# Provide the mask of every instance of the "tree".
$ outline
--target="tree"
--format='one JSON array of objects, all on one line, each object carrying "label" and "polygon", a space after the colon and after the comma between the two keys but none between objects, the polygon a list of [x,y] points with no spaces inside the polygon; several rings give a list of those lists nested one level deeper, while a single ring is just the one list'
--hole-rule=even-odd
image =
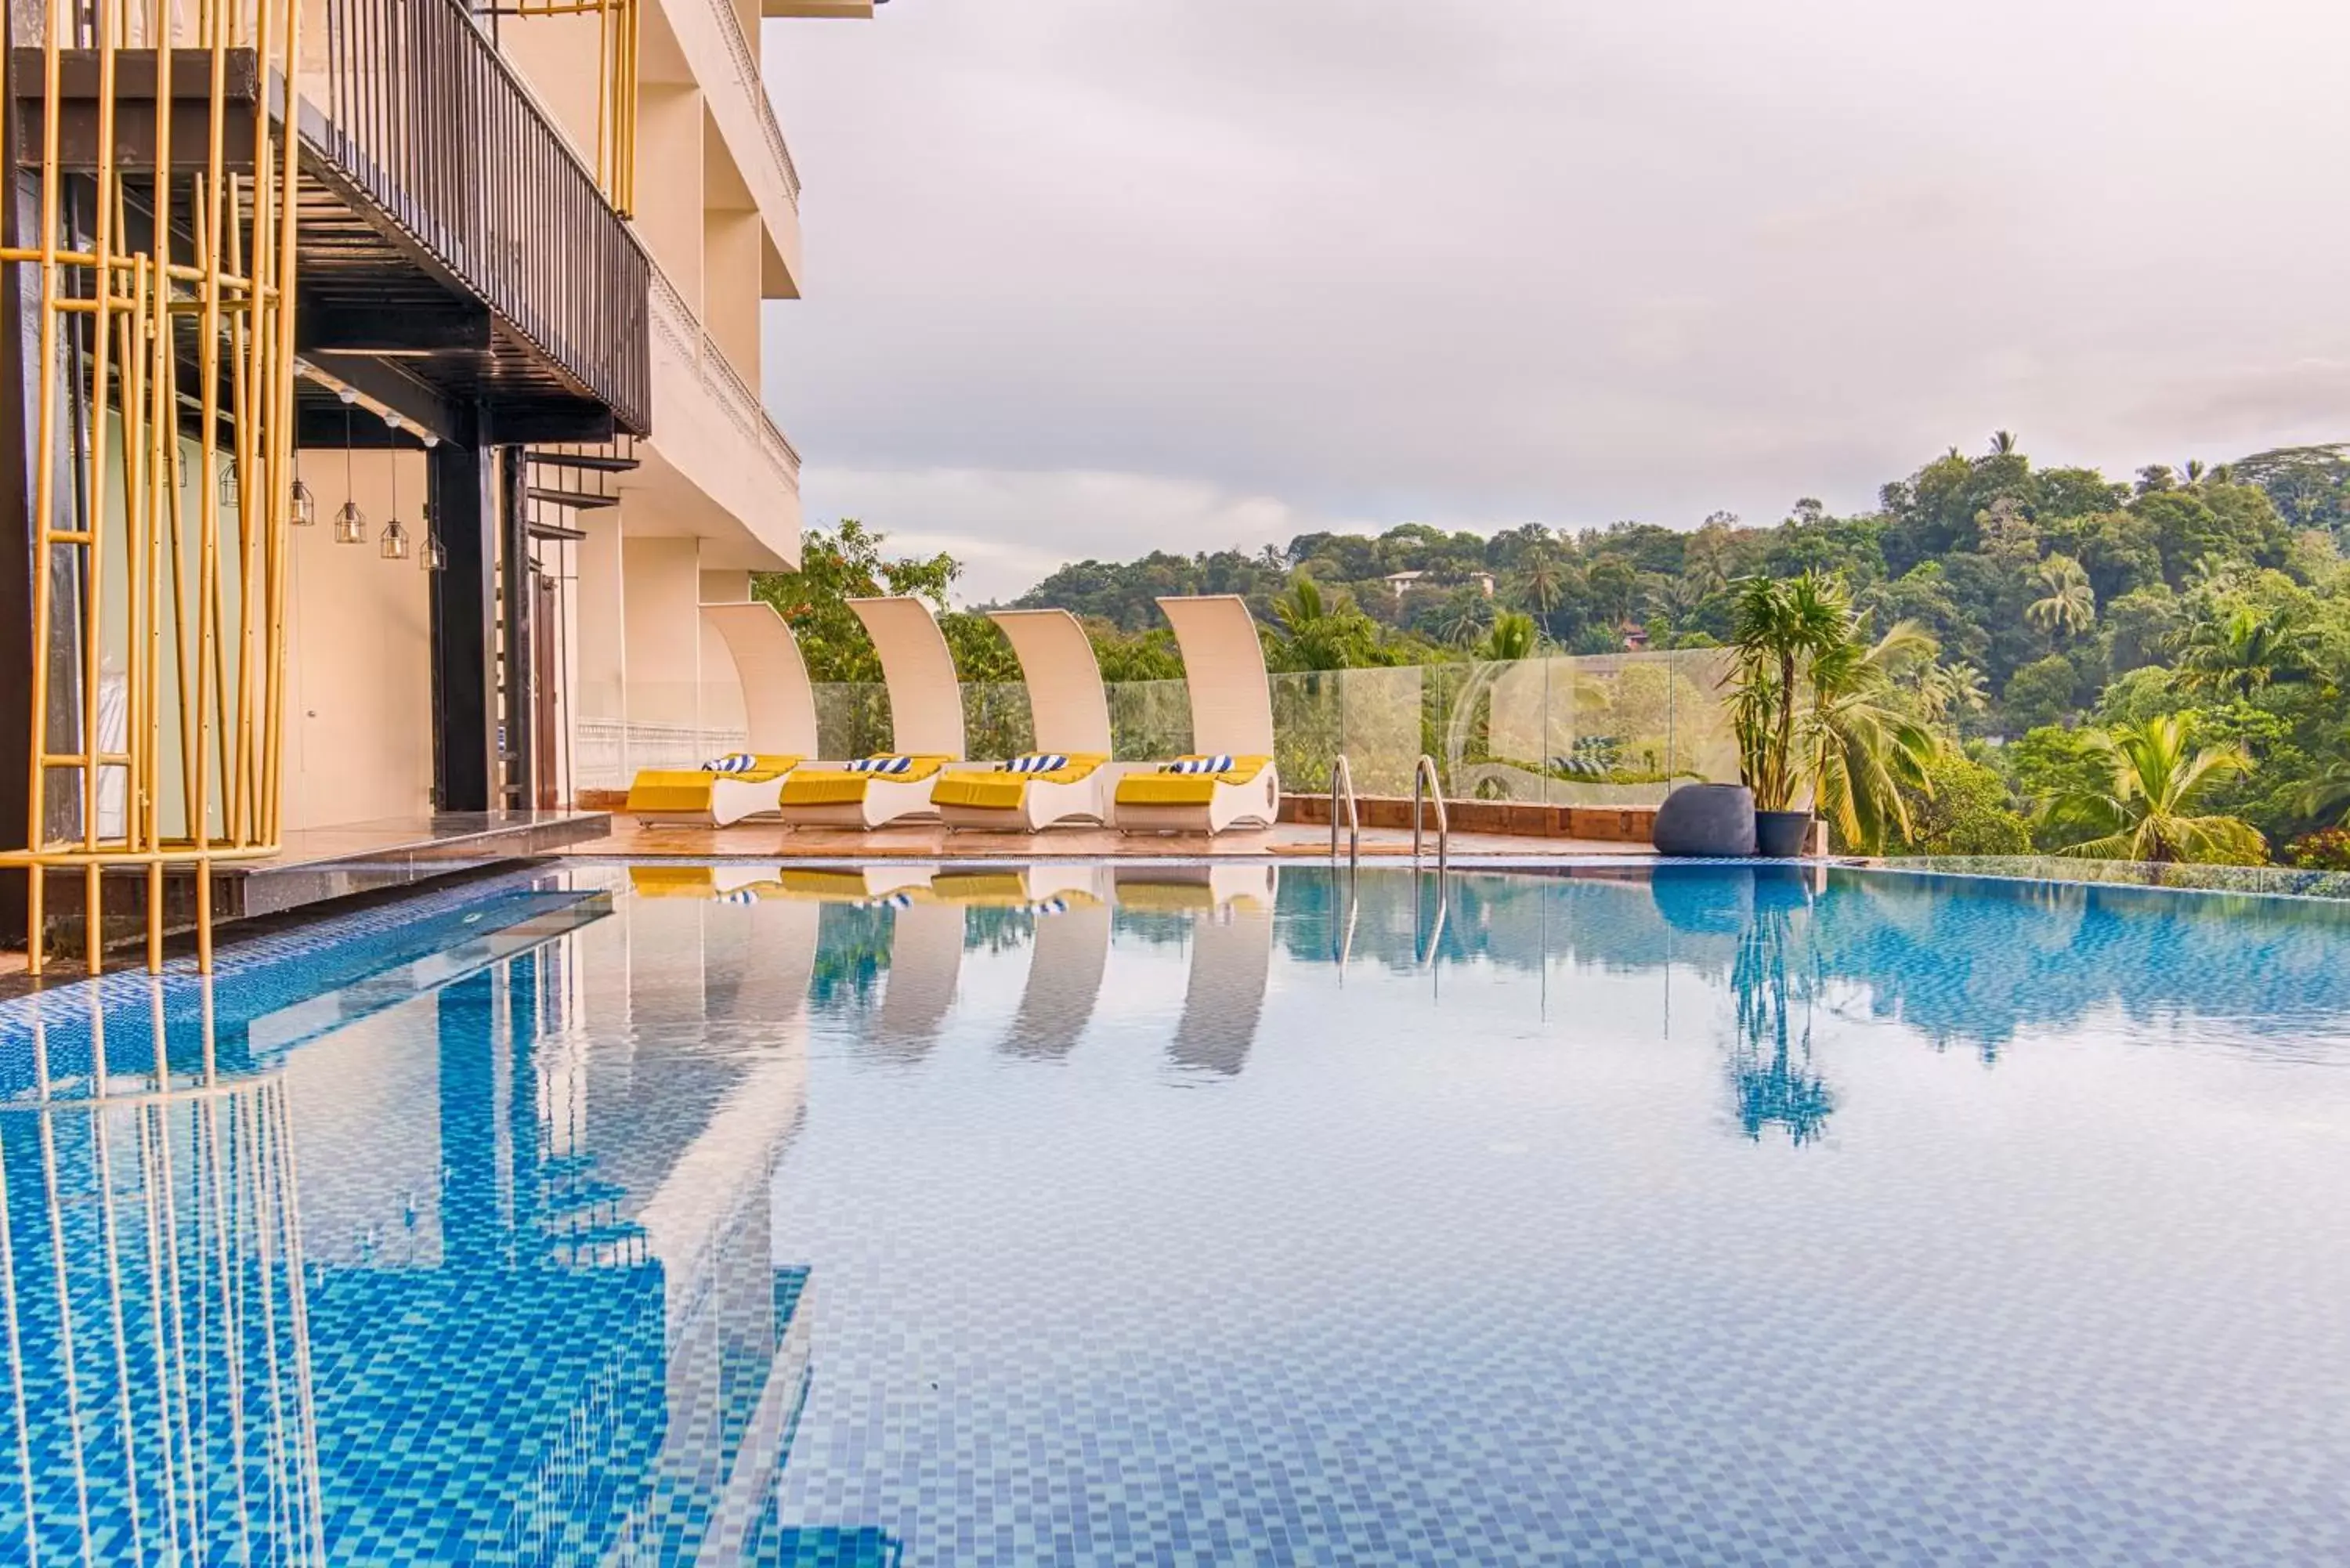
[{"label": "tree", "polygon": [[1084,622],[1104,680],[1111,683],[1180,680],[1185,673],[1171,629],[1162,627],[1138,633],[1126,633],[1107,619],[1094,618]]},{"label": "tree", "polygon": [[2041,595],[2029,605],[2025,613],[2031,623],[2054,634],[2074,636],[2084,634],[2095,623],[2096,597],[2086,573],[2076,559],[2062,554],[2051,554],[2034,571],[2033,581]]},{"label": "tree", "polygon": [[2013,432],[2003,429],[1993,431],[1990,450],[1992,454],[1998,456],[2014,455],[2019,450],[2017,438]]},{"label": "tree", "polygon": [[1463,649],[1471,646],[1482,636],[1493,615],[1492,603],[1479,587],[1472,585],[1455,588],[1434,607],[1431,629],[1440,640]]},{"label": "tree", "polygon": [[1548,618],[1565,599],[1573,566],[1555,550],[1544,545],[1526,549],[1514,573],[1505,582],[1504,592],[1514,602],[1529,609],[1538,618]]},{"label": "tree", "polygon": [[1273,615],[1280,629],[1272,639],[1274,665],[1288,670],[1329,670],[1377,663],[1378,628],[1344,593],[1327,598],[1314,578],[1302,570],[1293,574],[1288,587],[1274,600]]},{"label": "tree", "polygon": [[1594,602],[1594,607],[1613,624],[1619,624],[1631,617],[1639,591],[1638,568],[1621,556],[1611,555],[1594,562],[1586,571],[1586,581]]},{"label": "tree", "polygon": [[2032,844],[2028,822],[2011,805],[2007,787],[1995,770],[1954,750],[1946,750],[1928,766],[1932,790],[1904,790],[1910,818],[1906,848],[1913,854],[1948,856],[2012,856],[2031,853]]},{"label": "tree", "polygon": [[1818,808],[1851,845],[1873,848],[1895,830],[1906,836],[1908,821],[1901,786],[1931,790],[1924,767],[1939,745],[1896,701],[1896,677],[1908,667],[1933,659],[1934,640],[1911,623],[1900,622],[1872,641],[1866,612],[1855,611],[1840,581],[1810,572],[1792,580],[1751,576],[1738,584],[1732,627],[1737,657],[1731,680],[1732,724],[1739,740],[1742,773],[1762,810],[1788,810],[1808,783]]},{"label": "tree", "polygon": [[2181,640],[2178,666],[2181,684],[2187,691],[2213,692],[2224,697],[2251,697],[2274,684],[2308,680],[2315,671],[2318,650],[2314,632],[2297,624],[2284,608],[2236,604],[2221,620],[2197,620]]},{"label": "tree", "polygon": [[2044,809],[2053,825],[2095,836],[2064,846],[2059,853],[2078,857],[2126,859],[2162,864],[2178,862],[2261,863],[2266,858],[2266,845],[2252,826],[2230,815],[2199,814],[2197,809],[2222,781],[2251,772],[2252,760],[2240,745],[2198,746],[2191,716],[2168,715],[2092,733],[2110,770],[2103,788],[2071,792],[2053,798]]},{"label": "tree", "polygon": [[1534,657],[1540,649],[1541,640],[1540,633],[1533,618],[1519,612],[1504,612],[1497,616],[1475,651],[1479,659],[1491,661],[1520,660]]},{"label": "tree", "polygon": [[2002,712],[2010,730],[2027,729],[2056,722],[2073,711],[2077,677],[2072,663],[2061,655],[2053,654],[2019,668],[2010,680],[2003,695]]},{"label": "tree", "polygon": [[1919,697],[1929,716],[1938,722],[1950,722],[1985,711],[1989,705],[1988,686],[1982,672],[1970,663],[1960,660],[1948,663],[1933,662],[1921,672],[1918,684]]},{"label": "tree", "polygon": [[927,598],[943,611],[949,589],[961,568],[951,556],[890,557],[882,553],[887,535],[866,528],[858,520],[844,518],[832,533],[810,529],[804,536],[800,569],[791,572],[754,574],[753,594],[773,605],[794,630],[812,680],[821,682],[871,682],[882,679],[879,659],[847,599],[885,595],[911,595]]}]

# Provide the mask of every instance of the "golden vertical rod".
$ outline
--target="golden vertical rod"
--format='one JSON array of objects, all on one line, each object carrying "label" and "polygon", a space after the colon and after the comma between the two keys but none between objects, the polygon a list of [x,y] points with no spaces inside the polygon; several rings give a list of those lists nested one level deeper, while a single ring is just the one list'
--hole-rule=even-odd
[{"label": "golden vertical rod", "polygon": [[[140,493],[140,546],[142,564],[140,635],[144,649],[140,669],[139,740],[132,749],[141,759],[136,774],[144,850],[151,854],[161,848],[161,628],[158,618],[160,501],[155,486],[158,474],[169,474],[161,446],[167,427],[155,416],[158,402],[169,409],[171,347],[168,337],[158,337],[157,322],[169,326],[157,294],[168,291],[168,283],[151,267],[142,267],[135,284],[140,310],[144,420],[142,441],[147,481]],[[160,973],[163,965],[164,877],[161,860],[150,860],[146,872],[146,961],[149,973]]]},{"label": "golden vertical rod", "polygon": [[[93,336],[90,392],[86,405],[88,441],[85,560],[82,625],[82,748],[88,760],[81,765],[83,848],[93,853],[99,847],[99,731],[102,665],[103,570],[107,479],[111,463],[107,441],[109,382],[112,366],[113,257],[116,242],[115,89],[119,66],[113,12],[101,4],[96,16],[99,93],[93,250],[100,264],[93,269]],[[85,867],[83,922],[86,967],[92,976],[101,972],[103,962],[103,875],[94,859]]]},{"label": "golden vertical rod", "polygon": [[[208,142],[203,188],[204,213],[198,226],[203,277],[200,355],[201,373],[199,470],[204,480],[199,498],[199,628],[197,789],[192,825],[198,882],[196,909],[200,971],[211,972],[210,782],[208,708],[219,701],[218,489],[213,468],[219,411],[219,348],[224,154],[227,35],[217,3],[208,0],[212,10]],[[227,758],[223,754],[223,786],[228,784]]]},{"label": "golden vertical rod", "polygon": [[[244,314],[238,311],[229,319],[232,445],[228,459],[236,471],[238,504],[236,516],[237,611],[234,633],[237,659],[234,705],[226,699],[226,649],[223,650],[224,761],[223,788],[224,796],[224,836],[233,844],[249,843],[246,816],[249,806],[247,753],[251,628],[251,533],[244,509],[244,489],[249,474],[251,413],[248,399],[250,333]],[[245,269],[238,178],[233,171],[226,176],[226,266],[240,274]]]},{"label": "golden vertical rod", "polygon": [[[57,234],[60,115],[50,113],[44,116],[39,238],[41,312],[37,337],[39,390],[36,399],[34,518],[33,664],[30,685],[32,734],[27,844],[35,858],[27,868],[27,974],[37,976],[45,971],[46,870],[36,858],[46,844],[45,819],[48,644],[51,623],[50,511],[54,504],[55,337],[57,316]],[[61,101],[60,34],[65,22],[64,5],[52,0],[43,37],[44,102],[53,106]]]},{"label": "golden vertical rod", "polygon": [[[294,451],[299,438],[293,366],[296,330],[297,231],[296,192],[298,176],[297,144],[289,126],[279,142],[278,251],[275,274],[276,335],[273,346],[276,403],[271,428],[273,459],[266,493],[271,558],[275,566],[269,602],[270,682],[265,711],[265,777],[267,783],[266,836],[269,843],[278,842],[282,823],[286,635],[284,624]],[[285,54],[290,81],[299,60],[302,7],[298,2],[288,5]]]}]

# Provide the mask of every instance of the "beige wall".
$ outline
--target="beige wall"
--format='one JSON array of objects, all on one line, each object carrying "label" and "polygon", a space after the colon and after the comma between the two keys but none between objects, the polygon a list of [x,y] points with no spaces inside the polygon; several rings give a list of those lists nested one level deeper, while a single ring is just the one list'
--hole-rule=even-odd
[{"label": "beige wall", "polygon": [[758,285],[763,254],[761,223],[755,212],[712,208],[705,211],[703,323],[708,335],[743,381],[754,389],[760,385],[761,294]]},{"label": "beige wall", "polygon": [[642,176],[639,182],[635,229],[650,252],[698,317],[703,311],[702,272],[704,114],[702,93],[691,88],[646,83],[639,96],[639,153]]},{"label": "beige wall", "polygon": [[615,507],[579,514],[573,520],[588,535],[577,545],[576,566],[577,575],[574,643],[578,678],[573,689],[573,715],[598,719],[624,717],[622,696],[628,673],[620,511]]},{"label": "beige wall", "polygon": [[432,771],[429,576],[421,566],[425,465],[421,452],[398,456],[399,514],[411,535],[411,556],[406,562],[381,559],[376,540],[392,512],[393,454],[372,451],[351,454],[352,493],[369,518],[369,541],[364,547],[336,544],[330,520],[347,494],[341,453],[306,452],[302,472],[319,498],[317,526],[288,530],[294,546],[287,597],[288,671],[286,722],[285,821],[289,830],[428,811]]},{"label": "beige wall", "polygon": [[702,630],[698,610],[700,586],[697,540],[679,537],[624,537],[621,554],[625,583],[625,628],[629,672],[628,718],[634,722],[695,724],[702,668]]}]

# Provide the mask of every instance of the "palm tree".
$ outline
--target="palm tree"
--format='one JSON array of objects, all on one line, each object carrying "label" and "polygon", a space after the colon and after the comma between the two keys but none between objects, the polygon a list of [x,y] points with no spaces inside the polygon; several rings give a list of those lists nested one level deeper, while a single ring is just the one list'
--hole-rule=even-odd
[{"label": "palm tree", "polygon": [[2295,807],[2304,816],[2315,821],[2340,826],[2350,825],[2350,762],[2335,761],[2303,785],[2295,796]]},{"label": "palm tree", "polygon": [[2091,734],[2113,769],[2105,789],[2066,792],[2053,798],[2043,811],[2044,821],[2097,835],[2058,851],[2071,857],[2134,860],[2161,864],[2200,861],[2258,862],[2265,858],[2266,843],[2251,825],[2230,815],[2199,814],[2196,809],[2220,781],[2251,772],[2252,759],[2239,743],[2197,747],[2190,717],[2166,715]]},{"label": "palm tree", "polygon": [[1984,712],[1989,703],[1988,681],[1982,671],[1969,662],[1961,660],[1947,664],[1934,663],[1922,670],[1919,680],[1919,692],[1929,717],[1944,722],[1959,714]]},{"label": "palm tree", "polygon": [[1710,596],[1710,590],[1698,579],[1686,574],[1662,578],[1648,593],[1651,612],[1666,620],[1678,630],[1700,609]]},{"label": "palm tree", "polygon": [[1286,669],[1300,670],[1340,670],[1369,661],[1370,644],[1376,633],[1372,625],[1344,594],[1327,600],[1315,580],[1302,571],[1293,574],[1289,587],[1274,597],[1271,609],[1280,629],[1275,639],[1279,662]]},{"label": "palm tree", "polygon": [[1874,847],[1895,827],[1907,834],[1908,820],[1902,785],[1930,794],[1927,766],[1940,748],[1935,735],[1903,711],[1897,698],[1898,677],[1934,655],[1936,641],[1916,623],[1903,620],[1872,641],[1867,613],[1855,611],[1843,583],[1815,571],[1790,579],[1742,578],[1733,609],[1732,725],[1740,744],[1742,773],[1762,811],[1787,811],[1808,782],[1818,807],[1852,844]]},{"label": "palm tree", "polygon": [[1554,550],[1536,548],[1526,551],[1505,590],[1513,600],[1523,605],[1536,616],[1546,619],[1564,602],[1569,584],[1570,564]]},{"label": "palm tree", "polygon": [[1848,637],[1814,659],[1810,672],[1812,703],[1805,725],[1818,807],[1850,845],[1874,851],[1897,834],[1906,840],[1911,829],[1904,787],[1931,795],[1929,766],[1940,751],[1939,739],[1908,713],[1898,700],[1898,676],[1920,662],[1930,667],[1939,645],[1916,622],[1899,621],[1873,642],[1867,641],[1866,614],[1853,617]]},{"label": "palm tree", "polygon": [[1464,648],[1476,643],[1492,618],[1492,604],[1477,587],[1470,586],[1457,588],[1448,595],[1436,610],[1433,628],[1440,639]]},{"label": "palm tree", "polygon": [[2262,610],[2250,605],[2237,605],[2222,620],[2199,620],[2183,639],[2177,665],[2182,684],[2191,691],[2210,691],[2224,697],[2248,697],[2272,685],[2309,680],[2317,670],[2317,635],[2294,622],[2283,608]]},{"label": "palm tree", "polygon": [[1991,454],[1996,456],[2014,455],[2018,448],[2018,439],[2012,431],[2002,429],[1992,431],[1991,442]]},{"label": "palm tree", "polygon": [[2033,581],[2043,595],[2026,607],[2026,618],[2032,624],[2057,635],[2078,635],[2085,632],[2095,622],[2096,600],[2093,587],[2079,562],[2067,555],[2051,554],[2037,568]]},{"label": "palm tree", "polygon": [[1498,615],[1475,649],[1477,658],[1489,661],[1511,661],[1534,658],[1541,649],[1541,635],[1534,618],[1522,612],[1506,611]]}]

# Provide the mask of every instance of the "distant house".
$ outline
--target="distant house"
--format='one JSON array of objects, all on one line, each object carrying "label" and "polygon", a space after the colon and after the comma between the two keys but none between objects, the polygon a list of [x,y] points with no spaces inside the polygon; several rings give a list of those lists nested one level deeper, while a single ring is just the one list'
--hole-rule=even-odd
[{"label": "distant house", "polygon": [[1480,571],[1469,574],[1469,579],[1481,588],[1484,597],[1491,600],[1495,595],[1495,577],[1492,573]]},{"label": "distant house", "polygon": [[1629,651],[1642,651],[1648,649],[1650,639],[1648,630],[1644,627],[1627,620],[1619,627],[1625,649]]},{"label": "distant house", "polygon": [[1400,601],[1407,593],[1419,587],[1427,575],[1423,570],[1409,570],[1388,575],[1383,580],[1388,585],[1397,600]]}]

